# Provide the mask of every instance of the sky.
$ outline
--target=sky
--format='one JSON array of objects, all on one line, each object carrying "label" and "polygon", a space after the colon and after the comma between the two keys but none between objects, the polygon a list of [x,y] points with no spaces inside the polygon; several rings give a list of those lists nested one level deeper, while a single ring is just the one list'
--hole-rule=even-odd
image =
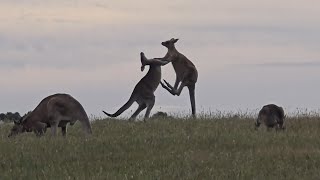
[{"label": "sky", "polygon": [[[320,1],[312,0],[271,0],[267,1],[247,0],[166,0],[158,1],[136,0],[27,0],[0,0],[0,112],[18,112],[22,114],[34,108],[46,96],[56,93],[69,93],[79,101],[90,115],[104,117],[100,110],[114,112],[127,101],[135,85],[146,73],[140,71],[139,53],[144,52],[148,58],[163,57],[167,51],[165,47],[161,46],[161,42],[173,38],[180,38],[175,47],[193,62],[198,69],[199,77],[196,87],[196,102],[198,112],[230,111],[237,112],[255,111],[267,103],[275,103],[284,107],[285,111],[293,111],[299,107],[317,111],[320,107],[320,85],[318,81],[320,77]],[[156,101],[153,113],[160,110],[181,114],[191,113],[187,87],[179,97],[173,96],[159,86],[155,93]],[[175,79],[175,74],[171,64],[162,67],[162,77],[172,83]],[[134,105],[123,116],[129,115],[138,105]]]}]

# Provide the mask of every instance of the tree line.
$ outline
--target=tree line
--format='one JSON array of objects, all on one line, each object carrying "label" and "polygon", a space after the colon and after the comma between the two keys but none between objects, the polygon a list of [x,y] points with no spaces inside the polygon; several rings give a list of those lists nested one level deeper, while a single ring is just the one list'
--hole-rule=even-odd
[{"label": "tree line", "polygon": [[12,113],[14,112],[9,112],[5,113],[0,113],[0,121],[11,121],[18,120],[22,117],[21,116],[18,112]]}]

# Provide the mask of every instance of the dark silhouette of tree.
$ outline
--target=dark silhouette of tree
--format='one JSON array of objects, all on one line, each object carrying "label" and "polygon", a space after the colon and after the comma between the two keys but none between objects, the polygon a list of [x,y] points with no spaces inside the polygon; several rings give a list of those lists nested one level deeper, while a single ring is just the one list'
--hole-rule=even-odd
[{"label": "dark silhouette of tree", "polygon": [[17,112],[15,112],[12,117],[12,120],[19,120],[21,117],[19,113]]},{"label": "dark silhouette of tree", "polygon": [[0,121],[2,121],[6,119],[6,114],[2,113],[0,115]]},{"label": "dark silhouette of tree", "polygon": [[11,112],[7,112],[6,115],[6,119],[11,120],[13,119],[13,113]]},{"label": "dark silhouette of tree", "polygon": [[0,121],[10,121],[19,120],[21,117],[19,113],[17,112],[14,113],[10,112],[5,113],[7,114],[1,113],[0,116]]}]

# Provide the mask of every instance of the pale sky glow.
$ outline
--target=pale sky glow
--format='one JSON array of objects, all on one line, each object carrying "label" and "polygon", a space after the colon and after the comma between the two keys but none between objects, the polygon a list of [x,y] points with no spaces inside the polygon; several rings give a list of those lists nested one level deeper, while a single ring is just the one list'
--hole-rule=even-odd
[{"label": "pale sky glow", "polygon": [[[198,111],[223,110],[256,109],[267,103],[276,103],[290,110],[300,107],[314,109],[320,109],[320,85],[316,83],[320,76],[320,10],[320,1],[312,0],[284,0],[280,1],[234,0],[223,1],[217,0],[170,0],[156,1],[138,0],[134,1],[126,0],[54,0],[0,0],[0,112],[15,111],[23,113],[32,109],[47,95],[58,92],[70,93],[81,102],[89,114],[103,116],[100,110],[115,111],[127,101],[135,85],[147,72],[140,72],[139,52],[144,51],[147,57],[163,57],[167,51],[160,43],[173,37],[180,38],[176,48],[194,62],[199,72],[199,80],[196,91]],[[169,109],[173,111],[190,112],[188,90],[186,88],[180,97],[174,97],[159,87],[156,92],[156,105],[153,111]],[[175,78],[172,65],[163,67],[163,77],[173,83]]]}]

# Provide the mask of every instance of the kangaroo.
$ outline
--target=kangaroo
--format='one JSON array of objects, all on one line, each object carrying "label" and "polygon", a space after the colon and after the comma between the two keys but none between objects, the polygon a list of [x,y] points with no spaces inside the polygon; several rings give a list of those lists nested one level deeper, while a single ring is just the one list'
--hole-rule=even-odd
[{"label": "kangaroo", "polygon": [[259,112],[258,117],[255,124],[256,129],[259,128],[259,127],[262,122],[267,126],[268,130],[270,130],[270,128],[276,127],[276,130],[280,129],[284,130],[285,129],[284,125],[284,121],[285,117],[283,108],[273,104],[269,104],[264,106],[263,107]]},{"label": "kangaroo", "polygon": [[14,125],[8,137],[14,136],[21,133],[26,132],[34,132],[38,136],[43,135],[48,127],[51,127],[52,136],[56,136],[57,127],[61,127],[63,137],[66,136],[67,124],[73,125],[77,120],[79,120],[86,134],[92,134],[91,126],[87,115],[84,109],[80,103],[75,99],[71,96],[67,94],[55,94],[44,98],[34,110],[23,117],[19,121],[14,121]]},{"label": "kangaroo", "polygon": [[110,114],[104,111],[103,112],[108,116],[112,117],[116,117],[118,116],[126,110],[135,102],[137,102],[139,106],[132,116],[128,119],[130,120],[134,120],[140,112],[146,108],[147,108],[144,118],[144,120],[149,117],[151,111],[153,107],[155,102],[155,98],[154,93],[160,83],[161,79],[161,66],[165,65],[169,63],[169,61],[164,61],[156,59],[154,59],[150,60],[146,58],[143,52],[140,53],[141,67],[141,71],[143,71],[144,70],[146,65],[150,66],[149,70],[145,76],[137,83],[128,101],[117,111],[113,114]]},{"label": "kangaroo", "polygon": [[198,73],[196,68],[194,64],[185,56],[183,54],[179,53],[175,47],[175,43],[179,40],[177,39],[171,38],[173,39],[160,43],[164,46],[167,47],[168,51],[166,55],[162,58],[155,58],[158,59],[164,60],[172,62],[172,64],[176,74],[176,78],[174,86],[170,85],[165,79],[163,84],[161,81],[161,86],[173,95],[175,95],[179,96],[181,93],[184,87],[187,86],[189,90],[190,99],[191,103],[192,114],[195,119],[196,115],[195,93],[195,85],[197,81],[198,77]]}]

